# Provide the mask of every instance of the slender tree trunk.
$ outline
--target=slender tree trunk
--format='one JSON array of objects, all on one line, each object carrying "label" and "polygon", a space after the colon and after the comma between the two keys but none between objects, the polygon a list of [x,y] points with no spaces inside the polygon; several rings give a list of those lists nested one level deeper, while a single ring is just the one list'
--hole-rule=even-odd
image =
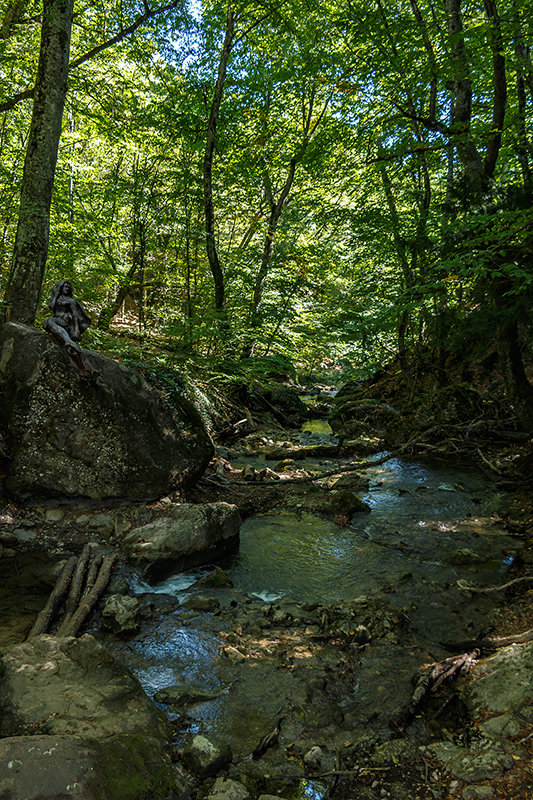
[{"label": "slender tree trunk", "polygon": [[214,282],[215,309],[221,313],[225,306],[225,284],[223,272],[216,247],[215,232],[215,218],[213,198],[212,172],[214,151],[216,140],[217,125],[228,65],[234,41],[236,15],[230,7],[227,16],[225,37],[220,57],[216,84],[209,115],[203,169],[204,206],[207,255]]},{"label": "slender tree trunk", "polygon": [[9,319],[32,325],[35,319],[44,276],[49,240],[50,208],[63,111],[67,89],[67,78],[73,11],[73,0],[44,0],[39,62],[35,90],[32,118],[23,174],[19,215],[12,265],[4,300],[8,306],[7,315]]},{"label": "slender tree trunk", "polygon": [[483,168],[485,173],[489,178],[493,177],[500,149],[507,101],[507,87],[503,37],[502,36],[500,19],[495,0],[484,0],[485,11],[490,25],[490,43],[492,55],[493,77],[493,114],[491,130],[491,134],[486,151]]},{"label": "slender tree trunk", "polygon": [[448,37],[452,55],[453,83],[452,89],[454,101],[454,119],[452,125],[454,143],[464,168],[466,177],[473,191],[477,193],[485,191],[488,184],[482,161],[471,135],[472,91],[472,85],[466,46],[464,38],[463,22],[461,11],[461,0],[445,0],[448,28]]},{"label": "slender tree trunk", "polygon": [[533,434],[533,386],[528,379],[525,371],[520,344],[519,327],[513,300],[509,293],[512,287],[509,280],[502,279],[496,282],[490,287],[496,313],[497,342],[499,358],[508,397],[513,406],[517,417],[526,431]]}]

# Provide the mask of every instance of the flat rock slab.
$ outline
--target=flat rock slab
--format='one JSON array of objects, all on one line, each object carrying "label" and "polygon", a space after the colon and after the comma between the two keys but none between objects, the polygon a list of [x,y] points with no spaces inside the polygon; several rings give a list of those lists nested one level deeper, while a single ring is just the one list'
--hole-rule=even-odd
[{"label": "flat rock slab", "polygon": [[238,545],[241,520],[237,506],[221,502],[204,504],[185,504],[176,507],[167,515],[131,531],[122,542],[122,549],[130,564],[147,580],[153,583],[163,580],[173,574],[210,561],[236,549]]},{"label": "flat rock slab", "polygon": [[103,742],[84,743],[73,736],[31,735],[0,739],[0,797],[4,800],[131,800],[166,800],[176,788],[176,775],[159,741],[143,736],[113,736]]},{"label": "flat rock slab", "polygon": [[4,738],[0,740],[0,796],[5,800],[50,800],[60,797],[68,797],[74,800],[93,800],[94,795],[88,793],[87,784],[94,780],[95,774],[92,750],[72,737],[37,735]]},{"label": "flat rock slab", "polygon": [[142,734],[166,740],[169,735],[168,723],[162,713],[145,694],[136,678],[117,662],[92,636],[86,634],[79,638],[68,637],[38,636],[24,643],[8,647],[0,653],[0,736],[14,736],[29,732],[62,735],[72,734],[85,740],[106,737],[118,734]]},{"label": "flat rock slab", "polygon": [[213,446],[199,413],[191,402],[176,392],[171,399],[172,407],[134,370],[94,352],[84,351],[84,356],[97,373],[96,379],[90,380],[81,375],[66,350],[42,330],[16,323],[7,323],[0,327],[0,422],[9,434],[11,449],[6,485],[10,493],[20,499],[37,496],[67,496],[152,498],[166,494],[172,489],[192,484],[201,476],[213,453]]}]

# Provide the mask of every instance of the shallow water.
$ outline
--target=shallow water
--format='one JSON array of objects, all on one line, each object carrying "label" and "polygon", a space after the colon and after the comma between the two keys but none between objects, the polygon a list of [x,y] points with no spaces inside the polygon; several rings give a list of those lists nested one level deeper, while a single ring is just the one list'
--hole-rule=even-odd
[{"label": "shallow water", "polygon": [[[491,495],[483,477],[473,472],[393,459],[366,471],[371,486],[364,497],[372,511],[355,515],[347,527],[309,514],[271,513],[247,519],[242,525],[239,552],[222,564],[234,583],[234,593],[268,601],[287,595],[295,601],[330,604],[363,596],[383,598],[398,608],[409,622],[409,637],[377,641],[361,653],[357,679],[350,691],[348,728],[386,728],[395,712],[410,697],[412,677],[423,662],[448,655],[439,643],[456,642],[475,637],[487,622],[493,599],[460,591],[456,582],[461,579],[486,585],[503,582],[512,561],[514,541],[490,515],[498,497]],[[183,724],[183,736],[199,730],[217,734],[231,742],[234,753],[245,758],[262,735],[272,727],[281,708],[306,703],[305,682],[294,680],[295,674],[281,667],[274,657],[248,660],[244,666],[233,664],[221,654],[220,630],[231,631],[230,594],[221,593],[225,613],[219,618],[210,614],[168,615],[154,621],[129,643],[110,643],[135,672],[149,695],[173,683],[190,682],[221,694],[216,700],[188,706]],[[195,590],[189,587],[202,571],[174,577],[156,587],[155,591],[171,593],[184,600]],[[478,555],[479,564],[452,564],[454,552],[466,548]],[[313,784],[301,784],[299,797],[320,793]],[[155,590],[137,581],[136,591]],[[264,645],[277,648],[280,642]]]}]

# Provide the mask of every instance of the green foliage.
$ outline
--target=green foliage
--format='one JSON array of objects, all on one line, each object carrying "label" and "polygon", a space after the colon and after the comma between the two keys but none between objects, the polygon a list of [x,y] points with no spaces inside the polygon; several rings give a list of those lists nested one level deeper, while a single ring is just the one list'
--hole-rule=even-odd
[{"label": "green foliage", "polygon": [[[494,129],[494,33],[497,26],[481,0],[462,5],[465,63],[459,63],[454,38],[448,35],[445,6],[422,1],[317,0],[305,6],[298,0],[266,7],[243,1],[235,5],[237,32],[219,114],[213,178],[218,253],[223,267],[227,300],[224,326],[214,309],[213,282],[205,251],[202,167],[208,112],[213,94],[227,7],[212,0],[192,9],[173,9],[139,27],[133,36],[100,51],[71,72],[51,213],[51,242],[43,298],[57,279],[69,277],[94,320],[87,343],[118,358],[180,370],[185,363],[210,370],[215,361],[224,365],[211,378],[237,384],[265,383],[279,375],[294,379],[301,369],[360,376],[400,353],[405,368],[429,348],[452,351],[475,338],[486,338],[502,316],[518,317],[524,333],[530,326],[532,271],[531,137],[533,68],[527,47],[532,25],[527,0],[499,0],[498,11],[507,80],[505,119],[494,173],[481,193],[469,184],[462,152],[467,145],[484,160]],[[0,128],[0,287],[7,281],[17,220],[18,196],[32,102],[24,101],[4,114]],[[24,20],[1,39],[0,74],[8,98],[31,85],[36,68],[39,36],[38,5],[28,3]],[[73,60],[110,40],[145,11],[143,3],[94,2],[76,9],[72,54]],[[472,88],[472,116],[465,130],[449,119],[452,96],[461,69],[467,69]],[[278,201],[288,184],[287,198],[272,227],[272,200]],[[6,20],[9,2],[0,0],[0,20]],[[269,236],[273,244],[262,275]],[[252,359],[239,358],[252,349]]]}]

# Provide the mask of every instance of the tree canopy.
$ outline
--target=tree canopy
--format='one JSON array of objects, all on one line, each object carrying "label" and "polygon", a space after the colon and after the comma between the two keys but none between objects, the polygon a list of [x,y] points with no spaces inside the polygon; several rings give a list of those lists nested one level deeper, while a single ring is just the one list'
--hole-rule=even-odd
[{"label": "tree canopy", "polygon": [[430,353],[443,384],[449,352],[498,349],[516,403],[525,409],[532,398],[521,360],[531,322],[533,68],[530,55],[532,16],[528,0],[448,0],[437,5],[430,0],[333,0],[217,3],[93,1],[73,7],[68,83],[50,205],[50,241],[37,267],[19,234],[28,177],[36,175],[32,139],[43,56],[42,34],[52,1],[1,0],[0,67],[4,92],[0,132],[0,284],[12,314],[20,314],[9,291],[19,252],[31,260],[41,298],[58,278],[69,278],[98,323],[95,338],[110,330],[129,330],[145,343],[156,335],[173,358],[213,355],[240,357],[286,355],[308,368],[338,365],[355,374],[397,356],[405,374],[414,374],[421,355]]}]

